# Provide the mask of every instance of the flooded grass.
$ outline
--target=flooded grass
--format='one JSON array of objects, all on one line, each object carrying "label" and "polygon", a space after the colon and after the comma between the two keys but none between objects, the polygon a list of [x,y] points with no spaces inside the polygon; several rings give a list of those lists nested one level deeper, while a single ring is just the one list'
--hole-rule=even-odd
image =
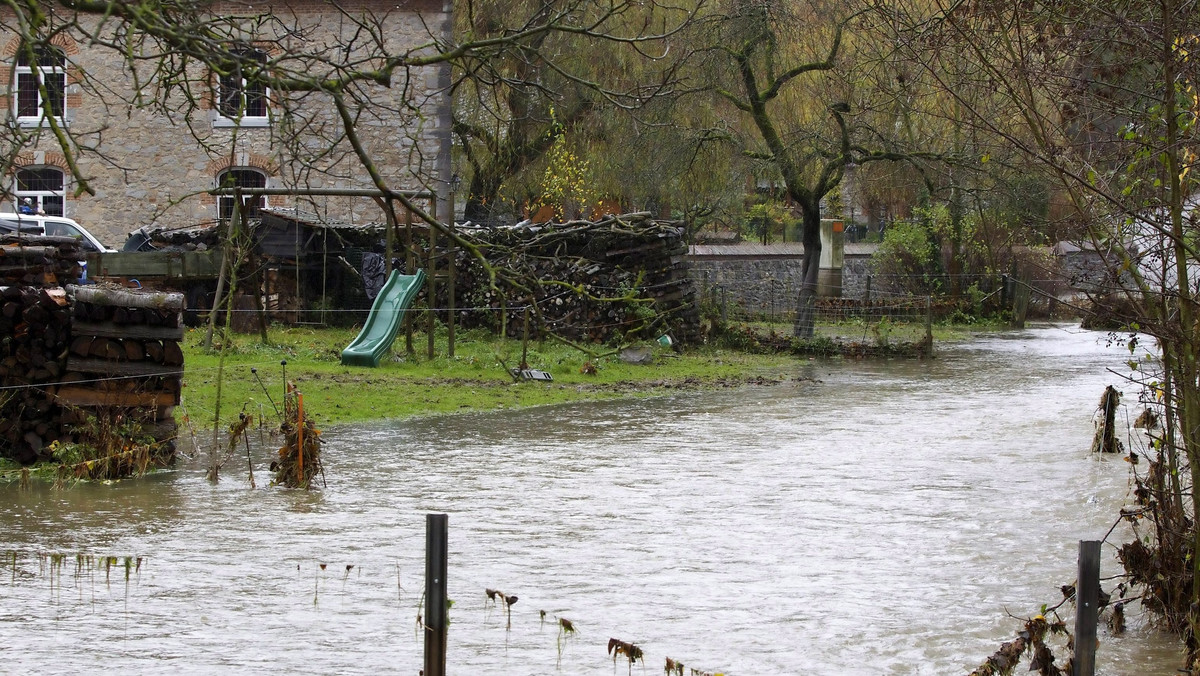
[{"label": "flooded grass", "polygon": [[[446,335],[436,335],[434,358],[427,358],[425,334],[414,335],[415,353],[406,353],[403,335],[394,343],[392,355],[375,368],[342,366],[339,353],[355,337],[352,329],[271,328],[269,345],[262,345],[257,335],[233,335],[226,351],[222,409],[223,425],[229,424],[246,403],[248,410],[271,413],[284,394],[284,377],[302,391],[314,417],[326,425],[482,410],[520,408],[573,401],[600,400],[686,388],[721,387],[753,380],[794,367],[798,359],[789,355],[749,354],[737,351],[704,347],[678,353],[660,346],[646,346],[654,352],[653,364],[643,365],[623,363],[614,348],[594,347],[603,356],[595,357],[556,342],[531,341],[524,352],[520,340],[499,341],[487,334],[472,332],[457,335],[455,357],[448,357]],[[197,425],[211,425],[216,399],[218,352],[202,348],[203,331],[191,330],[185,338],[186,373],[180,417],[188,414]],[[508,370],[519,365],[524,354],[527,367],[551,373],[553,382],[515,382]]]}]

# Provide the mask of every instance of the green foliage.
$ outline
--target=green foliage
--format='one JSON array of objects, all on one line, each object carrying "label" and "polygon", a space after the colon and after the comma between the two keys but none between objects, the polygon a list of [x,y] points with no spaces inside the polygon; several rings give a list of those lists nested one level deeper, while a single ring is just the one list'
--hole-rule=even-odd
[{"label": "green foliage", "polygon": [[797,220],[788,206],[778,201],[771,200],[752,205],[746,211],[744,216],[743,231],[750,233],[764,244],[770,244],[777,235],[782,236],[796,225]]},{"label": "green foliage", "polygon": [[882,347],[887,346],[892,332],[892,323],[888,317],[883,317],[871,326],[871,331],[875,339],[876,345]]},{"label": "green foliage", "polygon": [[842,350],[842,346],[830,336],[815,335],[811,338],[805,339],[793,338],[791,345],[792,351],[797,354],[803,354],[823,356],[831,356],[841,354]]},{"label": "green foliage", "polygon": [[927,294],[930,290],[927,278],[934,263],[936,250],[933,245],[929,228],[924,224],[913,221],[897,221],[887,228],[883,240],[871,261],[872,273],[878,277],[882,288],[901,293],[920,295]]},{"label": "green foliage", "polygon": [[60,464],[60,474],[80,479],[101,480],[113,479],[144,473],[149,467],[152,460],[155,442],[153,438],[145,434],[141,424],[127,420],[121,416],[102,413],[98,415],[88,413],[83,422],[72,426],[70,430],[77,440],[70,442],[53,441],[49,447],[52,458]]}]

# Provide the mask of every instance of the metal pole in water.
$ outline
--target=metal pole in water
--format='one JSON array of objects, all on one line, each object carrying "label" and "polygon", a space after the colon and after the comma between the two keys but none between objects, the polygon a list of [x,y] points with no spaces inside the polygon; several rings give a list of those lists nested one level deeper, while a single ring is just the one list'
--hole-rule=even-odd
[{"label": "metal pole in water", "polygon": [[1079,543],[1078,574],[1076,585],[1076,603],[1075,650],[1073,662],[1073,676],[1095,676],[1095,656],[1097,640],[1097,628],[1099,609],[1100,575],[1100,541],[1081,541]]},{"label": "metal pole in water", "polygon": [[426,603],[425,614],[424,665],[423,676],[445,676],[446,648],[447,602],[448,514],[426,514],[426,582],[425,593]]}]

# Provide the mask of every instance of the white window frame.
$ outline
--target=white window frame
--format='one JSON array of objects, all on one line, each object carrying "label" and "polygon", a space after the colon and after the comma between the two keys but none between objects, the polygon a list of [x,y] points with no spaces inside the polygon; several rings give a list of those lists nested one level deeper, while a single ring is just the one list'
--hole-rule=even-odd
[{"label": "white window frame", "polygon": [[[239,187],[236,182],[231,185],[225,185],[225,177],[233,172],[248,172],[262,176],[262,187],[269,187],[270,177],[262,170],[251,167],[231,167],[221,171],[216,177],[216,187]],[[232,217],[235,201],[235,197],[231,195],[218,195],[216,203],[217,209],[217,220],[225,222]],[[263,195],[257,196],[243,195],[242,200],[244,207],[251,207],[254,201],[257,200],[259,209],[268,207],[267,196]],[[244,186],[240,187],[261,187],[259,186]]]},{"label": "white window frame", "polygon": [[[262,111],[261,115],[245,114],[250,104],[248,91],[252,83],[242,76],[240,71],[232,75],[217,75],[214,127],[269,127],[271,108],[270,103],[271,89],[263,84],[260,96]],[[246,59],[253,58],[265,67],[268,56],[264,50],[250,49],[241,52],[242,57]],[[238,100],[238,111],[242,114],[232,117],[226,114],[227,105],[227,96],[236,96]]]},{"label": "white window frame", "polygon": [[[66,54],[59,48],[51,45],[47,47],[58,57],[55,64],[38,63],[41,59],[35,53],[34,63],[21,65],[20,61],[27,57],[26,47],[22,46],[18,54],[12,82],[12,98],[13,113],[18,125],[24,127],[49,126],[45,113],[46,102],[42,95],[43,87],[49,90],[48,78],[60,79],[61,83],[60,93],[61,97],[59,104],[60,114],[55,116],[55,120],[62,125],[66,124],[67,77],[66,68]],[[23,75],[26,78],[36,78],[37,82],[35,89],[37,100],[37,115],[20,115],[21,92],[26,90],[20,86]]]},{"label": "white window frame", "polygon": [[[26,166],[18,169],[13,177],[13,193],[16,199],[14,212],[20,213],[20,208],[23,201],[27,197],[32,199],[35,212],[45,207],[45,197],[57,197],[62,207],[61,213],[51,213],[48,209],[45,215],[65,217],[66,213],[65,189],[66,183],[66,173],[57,167],[51,166]],[[22,190],[20,181],[22,173],[26,171],[45,171],[48,170],[55,172],[63,179],[58,190]]]}]

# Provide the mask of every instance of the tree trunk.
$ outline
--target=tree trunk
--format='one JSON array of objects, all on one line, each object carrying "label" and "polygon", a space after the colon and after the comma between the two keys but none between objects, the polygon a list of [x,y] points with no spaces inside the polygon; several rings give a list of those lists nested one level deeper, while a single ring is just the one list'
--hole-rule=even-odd
[{"label": "tree trunk", "polygon": [[469,186],[469,193],[464,206],[464,219],[475,222],[489,223],[492,219],[492,211],[498,200],[501,183],[500,176],[490,173],[472,175]]},{"label": "tree trunk", "polygon": [[821,250],[819,198],[815,198],[812,205],[801,205],[802,217],[802,232],[804,248],[802,271],[802,281],[799,292],[794,333],[795,337],[805,340],[813,338],[815,327],[815,305]]}]

